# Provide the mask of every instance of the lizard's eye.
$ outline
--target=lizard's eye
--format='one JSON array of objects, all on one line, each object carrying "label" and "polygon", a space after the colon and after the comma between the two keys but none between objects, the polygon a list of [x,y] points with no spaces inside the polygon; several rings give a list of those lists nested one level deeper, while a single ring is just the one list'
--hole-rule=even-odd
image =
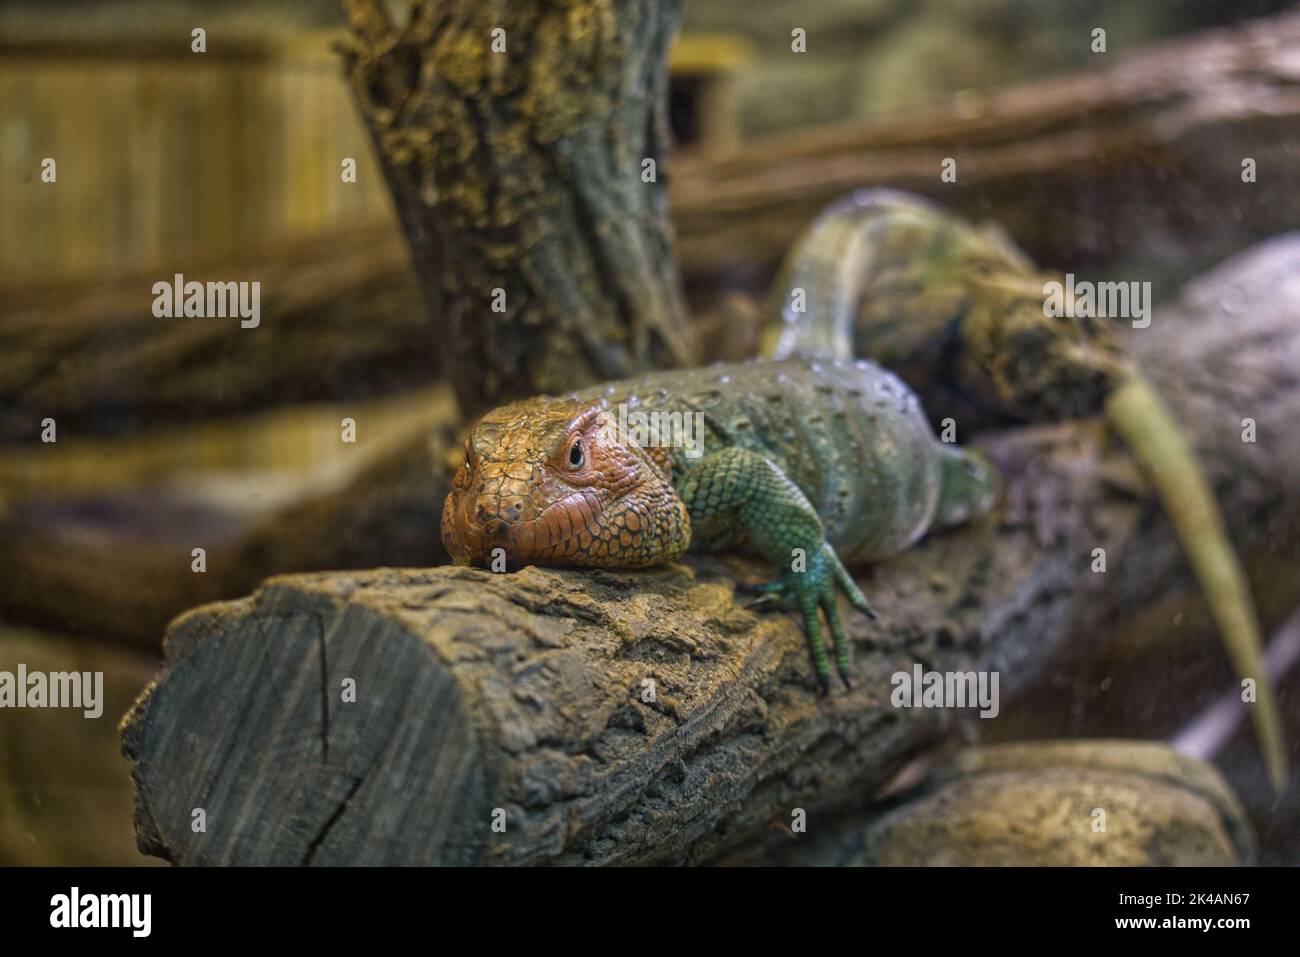
[{"label": "lizard's eye", "polygon": [[576,470],[581,469],[585,460],[582,441],[579,437],[571,446],[568,458],[570,470]]}]

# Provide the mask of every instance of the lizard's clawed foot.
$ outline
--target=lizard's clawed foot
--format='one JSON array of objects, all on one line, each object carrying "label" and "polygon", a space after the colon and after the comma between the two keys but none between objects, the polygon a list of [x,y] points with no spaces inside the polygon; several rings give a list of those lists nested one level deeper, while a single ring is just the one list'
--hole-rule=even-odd
[{"label": "lizard's clawed foot", "polygon": [[849,642],[836,602],[837,585],[844,591],[850,603],[874,620],[878,617],[829,544],[823,543],[822,547],[811,552],[805,569],[801,571],[789,570],[777,581],[744,589],[759,594],[749,607],[763,606],[801,612],[816,676],[818,692],[823,696],[829,694],[830,677],[829,662],[823,639],[820,612],[825,615],[834,646],[837,671],[847,690],[852,688]]}]

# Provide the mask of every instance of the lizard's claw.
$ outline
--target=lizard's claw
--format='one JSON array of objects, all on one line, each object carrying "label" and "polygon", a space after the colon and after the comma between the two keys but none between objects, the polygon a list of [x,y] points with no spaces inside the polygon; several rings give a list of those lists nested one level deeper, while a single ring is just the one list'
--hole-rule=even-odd
[{"label": "lizard's claw", "polygon": [[797,610],[799,606],[783,580],[755,585],[737,585],[737,591],[752,596],[742,604],[744,608],[752,609]]},{"label": "lizard's claw", "polygon": [[796,609],[801,612],[820,695],[828,695],[830,682],[828,657],[823,641],[820,611],[825,616],[834,646],[837,671],[846,688],[852,688],[848,638],[836,602],[837,586],[844,591],[850,603],[875,620],[877,616],[828,543],[824,543],[820,549],[812,550],[805,571],[786,571],[779,580],[749,589],[761,595],[750,607],[762,604],[785,609]]},{"label": "lizard's claw", "polygon": [[836,580],[844,591],[851,604],[864,613],[872,620],[878,620],[879,617],[847,571],[830,545],[826,543],[824,547],[829,559],[833,563],[832,567]]}]

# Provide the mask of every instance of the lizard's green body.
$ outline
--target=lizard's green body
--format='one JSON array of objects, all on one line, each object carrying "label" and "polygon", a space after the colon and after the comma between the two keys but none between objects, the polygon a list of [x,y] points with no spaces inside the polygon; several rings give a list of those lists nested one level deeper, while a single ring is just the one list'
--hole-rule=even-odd
[{"label": "lizard's green body", "polygon": [[[645,413],[664,412],[668,421],[689,421],[698,414],[703,430],[697,456],[681,442],[667,442],[675,485],[691,516],[693,550],[721,550],[739,545],[744,537],[729,515],[731,504],[716,500],[720,466],[715,458],[726,449],[744,450],[745,456],[730,455],[731,462],[762,459],[798,489],[817,514],[826,539],[846,562],[871,561],[909,548],[945,515],[959,512],[963,503],[952,498],[970,492],[970,486],[950,484],[945,502],[945,462],[975,469],[964,450],[938,442],[913,392],[893,374],[868,361],[787,361],[722,365],[696,370],[661,372],[577,394],[581,401],[596,401],[613,414],[620,405]],[[781,540],[772,548],[784,558],[799,542]],[[969,505],[987,507],[987,495]],[[774,490],[766,498],[785,498]]]},{"label": "lizard's green body", "polygon": [[836,585],[864,612],[870,608],[841,563],[875,560],[905,550],[931,529],[959,522],[990,507],[994,479],[981,460],[937,440],[914,394],[895,375],[869,362],[790,360],[656,373],[557,399],[538,399],[503,407],[481,420],[467,444],[467,456],[444,512],[443,533],[449,552],[459,560],[487,559],[498,546],[508,562],[632,567],[672,560],[687,550],[706,551],[746,546],[779,564],[782,576],[765,590],[776,604],[802,611],[819,685],[825,691],[830,673],[817,608],[824,612],[835,642],[838,671],[849,681],[848,643],[835,604]]}]

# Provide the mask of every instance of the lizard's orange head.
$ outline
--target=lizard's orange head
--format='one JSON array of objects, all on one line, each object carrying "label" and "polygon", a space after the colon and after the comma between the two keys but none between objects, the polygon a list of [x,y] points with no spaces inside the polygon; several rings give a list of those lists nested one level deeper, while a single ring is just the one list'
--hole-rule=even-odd
[{"label": "lizard's orange head", "polygon": [[512,567],[531,563],[565,565],[631,566],[652,564],[674,558],[684,550],[690,534],[684,510],[666,476],[668,464],[620,436],[611,416],[597,403],[536,399],[505,406],[487,414],[473,427],[443,511],[442,534],[446,549],[458,563],[491,562],[500,555]]}]

